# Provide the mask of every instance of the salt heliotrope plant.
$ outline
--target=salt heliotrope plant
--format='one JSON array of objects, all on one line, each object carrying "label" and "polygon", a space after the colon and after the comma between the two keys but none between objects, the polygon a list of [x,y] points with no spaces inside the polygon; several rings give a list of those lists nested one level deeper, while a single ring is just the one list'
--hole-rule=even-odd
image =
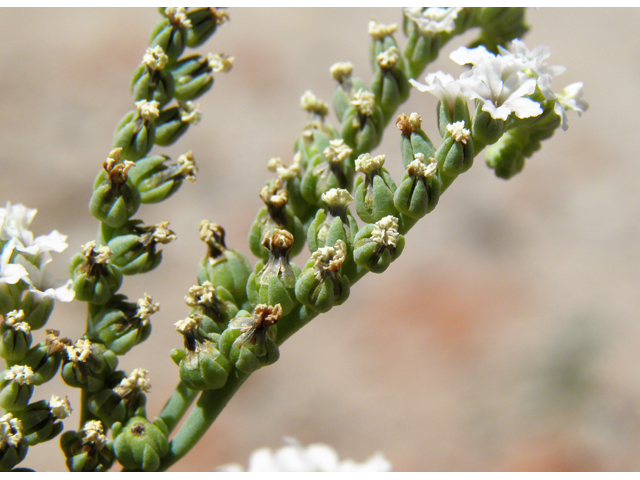
[{"label": "salt heliotrope plant", "polygon": [[[173,144],[202,116],[195,101],[212,87],[214,74],[231,70],[234,58],[223,54],[196,55],[188,50],[203,45],[230,17],[224,8],[159,8],[161,17],[131,81],[132,108],[116,126],[112,146],[94,182],[89,211],[99,222],[97,237],[85,243],[71,261],[69,282],[55,283],[47,270],[53,254],[67,248],[66,237],[56,231],[36,238],[30,229],[36,210],[8,203],[0,212],[1,271],[0,276],[0,354],[7,364],[0,376],[0,471],[23,470],[29,447],[58,438],[71,471],[106,471],[118,464],[127,471],[164,471],[190,452],[251,373],[278,361],[281,344],[314,318],[346,302],[355,283],[367,273],[382,273],[401,255],[409,229],[437,206],[440,198],[458,176],[469,169],[480,152],[498,177],[507,179],[521,172],[527,160],[558,128],[567,129],[567,111],[585,112],[581,82],[555,92],[550,83],[564,68],[548,64],[549,47],[528,48],[521,39],[528,29],[523,8],[409,8],[402,10],[403,43],[398,25],[384,25],[372,19],[368,27],[372,76],[369,83],[353,75],[354,66],[348,62],[337,63],[328,70],[337,84],[331,106],[336,119],[330,120],[330,105],[308,91],[301,96],[301,106],[309,116],[294,144],[291,161],[271,157],[266,167],[275,174],[258,193],[264,203],[249,232],[249,249],[258,259],[254,266],[241,252],[226,245],[224,227],[204,219],[197,228],[206,253],[194,270],[198,283],[185,292],[186,316],[174,323],[183,345],[169,352],[176,365],[177,387],[160,412],[150,420],[145,407],[151,381],[143,367],[127,372],[118,369],[118,358],[151,336],[152,317],[160,308],[149,295],[134,301],[121,291],[124,277],[149,273],[161,264],[163,247],[176,238],[167,221],[149,226],[136,216],[142,204],[165,202],[198,172],[192,151],[173,159],[152,149]],[[80,339],[68,339],[59,330],[45,329],[56,301],[87,302],[86,332]],[[79,390],[79,429],[64,431],[63,421],[72,410],[67,394],[33,402],[35,389],[59,373],[68,386]],[[460,77],[425,70],[448,42],[468,31],[478,32],[477,39],[451,53],[451,60],[468,68]],[[401,113],[400,106],[416,91],[436,96],[437,143],[423,130],[421,113]],[[315,469],[346,468],[326,448],[315,457],[294,441],[285,455],[310,464],[322,456]],[[388,124],[396,124],[401,149],[389,157],[374,153]],[[384,167],[386,161],[402,161],[404,175],[395,181]],[[306,244],[312,255],[297,266],[293,261]],[[278,468],[280,461],[267,456],[268,469]],[[387,461],[372,462],[388,470]]]}]

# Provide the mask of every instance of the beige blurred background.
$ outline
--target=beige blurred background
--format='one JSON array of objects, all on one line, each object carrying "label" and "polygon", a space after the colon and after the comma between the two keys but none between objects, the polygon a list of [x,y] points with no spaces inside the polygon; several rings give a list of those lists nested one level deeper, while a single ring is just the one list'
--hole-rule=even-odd
[{"label": "beige blurred background", "polygon": [[[531,30],[525,38],[528,46],[550,45],[552,63],[568,67],[554,82],[555,90],[581,80],[591,109],[581,118],[571,114],[569,131],[556,133],[528,163],[522,174],[508,182],[497,179],[479,157],[474,168],[456,181],[435,210],[410,232],[404,254],[384,275],[368,275],[352,291],[349,303],[317,319],[282,346],[280,362],[253,375],[200,443],[174,470],[208,471],[228,462],[246,463],[250,452],[260,447],[280,448],[285,436],[294,436],[304,444],[324,442],[334,446],[341,456],[360,461],[381,450],[398,470],[640,470],[640,310],[638,160],[640,46],[634,40],[640,21],[640,9],[538,9],[527,12]],[[153,150],[175,156],[192,148],[200,170],[198,178],[164,204],[142,207],[137,215],[149,224],[168,219],[179,240],[165,248],[163,265],[150,275],[127,279],[123,289],[133,300],[148,291],[160,305],[151,339],[120,360],[121,369],[148,368],[153,386],[148,405],[149,416],[156,415],[177,381],[177,370],[167,352],[182,343],[172,324],[189,313],[181,298],[193,282],[204,247],[197,237],[197,224],[205,217],[226,227],[229,245],[249,254],[245,236],[261,203],[257,193],[271,174],[264,168],[271,155],[291,161],[293,141],[306,119],[297,102],[307,88],[329,101],[334,87],[327,68],[336,61],[352,61],[357,75],[369,80],[367,23],[372,16],[384,23],[401,22],[400,9],[230,9],[231,20],[201,49],[236,56],[233,72],[217,75],[213,89],[202,99],[203,121],[171,148]],[[154,9],[2,9],[0,23],[0,202],[22,203],[40,210],[32,226],[37,236],[56,229],[68,235],[69,249],[55,258],[56,274],[66,276],[66,263],[82,244],[95,237],[97,223],[86,210],[93,180],[110,149],[113,127],[132,106],[128,85],[159,15]],[[76,339],[83,332],[83,304],[58,304],[49,325]],[[64,460],[56,441],[32,449],[24,465],[41,470],[65,470]],[[435,139],[435,97],[414,91],[403,112],[420,111],[426,131]],[[387,167],[397,181],[401,175],[398,132],[392,127],[376,153],[387,154]],[[78,394],[57,380],[36,391],[34,400],[67,393],[77,406]],[[461,71],[447,56],[462,43],[454,40],[429,70]],[[77,429],[77,411],[66,427]]]}]

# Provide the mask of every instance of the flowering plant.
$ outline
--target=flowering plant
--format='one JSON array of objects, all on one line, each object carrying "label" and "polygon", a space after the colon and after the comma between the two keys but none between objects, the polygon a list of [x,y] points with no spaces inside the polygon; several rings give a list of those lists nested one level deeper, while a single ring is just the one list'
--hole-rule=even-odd
[{"label": "flowering plant", "polygon": [[[201,117],[196,101],[212,87],[214,73],[231,71],[234,58],[223,54],[191,55],[187,49],[202,46],[229,18],[225,9],[167,7],[152,32],[150,43],[131,81],[132,108],[116,126],[112,146],[94,182],[88,211],[100,222],[96,238],[85,243],[70,262],[70,280],[56,284],[47,270],[53,255],[66,249],[66,237],[56,231],[36,238],[29,229],[36,210],[8,203],[0,211],[2,354],[7,366],[0,379],[0,405],[5,412],[0,421],[0,468],[18,470],[30,447],[58,437],[70,471],[102,471],[118,463],[126,470],[166,470],[194,447],[250,374],[279,360],[281,344],[316,317],[346,302],[355,283],[368,273],[383,273],[402,253],[409,229],[437,206],[440,197],[483,149],[486,162],[502,178],[511,178],[523,169],[525,162],[558,127],[567,128],[566,111],[586,111],[580,83],[554,94],[550,82],[562,69],[547,64],[548,48],[529,50],[519,38],[526,32],[523,9],[459,8],[405,9],[403,13],[404,49],[396,41],[398,26],[370,22],[372,78],[370,84],[356,77],[350,62],[335,63],[329,71],[337,84],[333,100],[336,126],[329,119],[329,105],[310,92],[303,93],[300,104],[310,117],[295,141],[291,162],[272,157],[267,168],[277,175],[258,192],[263,204],[249,232],[249,248],[258,260],[254,267],[241,251],[227,246],[223,227],[204,219],[198,227],[207,252],[197,266],[197,283],[186,292],[187,317],[174,323],[183,345],[170,351],[179,377],[178,386],[158,415],[150,420],[145,407],[151,384],[146,369],[118,370],[119,359],[151,336],[152,317],[160,308],[148,294],[133,302],[121,290],[126,277],[152,272],[162,263],[162,248],[177,238],[166,221],[148,225],[136,218],[141,206],[166,201],[188,180],[193,182],[198,171],[192,151],[173,159],[151,150],[176,143]],[[76,341],[47,328],[38,344],[34,333],[46,326],[56,301],[87,303],[86,330]],[[80,429],[61,432],[71,408],[68,398],[32,401],[35,388],[51,380],[59,370],[66,385],[80,390]],[[437,147],[423,129],[420,113],[398,114],[400,106],[410,97],[411,86],[437,96],[437,125],[441,140]],[[450,55],[457,64],[472,66],[457,79],[442,72],[428,73],[423,84],[418,80],[446,43],[469,30],[480,30],[477,40]],[[404,175],[396,183],[385,166],[387,155],[373,154],[390,122],[398,126]],[[307,262],[297,266],[293,260],[307,245]]]}]

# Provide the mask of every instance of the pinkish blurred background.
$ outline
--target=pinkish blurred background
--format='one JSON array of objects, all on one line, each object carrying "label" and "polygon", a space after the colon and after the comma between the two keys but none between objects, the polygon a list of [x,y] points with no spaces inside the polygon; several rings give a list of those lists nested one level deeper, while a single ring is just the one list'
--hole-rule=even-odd
[{"label": "pinkish blurred background", "polygon": [[[280,448],[284,436],[294,436],[304,444],[324,442],[334,446],[341,456],[360,461],[381,450],[398,470],[640,470],[640,275],[637,135],[639,104],[640,45],[632,40],[640,21],[638,9],[538,9],[527,12],[532,31],[524,38],[530,49],[542,43],[551,46],[550,63],[568,67],[553,83],[556,90],[581,80],[591,109],[581,118],[571,114],[569,131],[556,133],[527,164],[522,174],[507,182],[497,179],[479,157],[474,168],[456,181],[435,210],[408,234],[406,251],[383,276],[369,275],[354,288],[348,303],[315,320],[282,347],[280,362],[253,375],[200,443],[174,470],[208,471],[230,462],[245,463],[251,451],[264,446]],[[147,411],[156,416],[177,380],[177,370],[167,352],[182,343],[172,324],[189,313],[181,298],[193,283],[204,247],[197,237],[198,223],[205,217],[226,227],[228,245],[249,254],[245,236],[261,203],[257,193],[270,175],[265,162],[274,155],[290,163],[293,143],[307,117],[297,104],[307,88],[329,102],[334,86],[327,69],[336,61],[352,61],[357,75],[369,80],[367,23],[372,16],[384,23],[401,22],[400,9],[236,9],[230,9],[231,20],[201,50],[235,55],[233,72],[217,75],[213,90],[202,99],[203,121],[171,148],[154,150],[176,156],[192,148],[200,170],[198,178],[164,204],[142,207],[137,215],[150,224],[168,219],[179,240],[165,248],[163,265],[151,274],[126,280],[123,290],[134,300],[148,291],[160,305],[151,339],[120,360],[122,369],[148,368],[153,384]],[[55,258],[56,274],[66,276],[66,263],[82,244],[94,238],[97,224],[87,211],[93,180],[110,150],[113,128],[132,103],[128,89],[131,74],[141,60],[150,30],[160,18],[155,9],[3,9],[0,21],[0,202],[22,203],[40,210],[32,226],[37,236],[56,229],[68,235],[69,249]],[[83,332],[84,304],[58,304],[49,325],[76,339]],[[65,470],[64,460],[56,441],[32,449],[24,465],[41,470]],[[403,112],[420,111],[426,131],[435,139],[435,97],[414,91]],[[392,127],[376,152],[387,154],[387,167],[397,181],[401,175],[398,132]],[[33,400],[66,393],[77,406],[78,394],[57,380],[37,390]],[[429,70],[462,71],[447,56],[462,43],[454,40]],[[77,429],[77,410],[66,426]]]}]

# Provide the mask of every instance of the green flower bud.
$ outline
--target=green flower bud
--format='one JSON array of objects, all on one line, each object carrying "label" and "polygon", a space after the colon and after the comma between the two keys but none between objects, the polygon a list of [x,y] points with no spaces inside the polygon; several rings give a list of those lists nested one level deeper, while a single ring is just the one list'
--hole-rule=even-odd
[{"label": "green flower bud", "polygon": [[70,270],[73,281],[73,289],[76,295],[76,299],[93,303],[99,305],[105,304],[115,293],[120,287],[122,283],[122,274],[118,268],[108,262],[112,252],[105,245],[95,249],[95,240],[82,246],[82,253],[74,256],[71,261]]},{"label": "green flower bud", "polygon": [[214,80],[212,74],[215,65],[216,67],[218,58],[211,58],[198,55],[194,55],[180,60],[171,68],[171,73],[173,77],[175,85],[175,90],[174,95],[177,100],[183,102],[195,99],[202,95],[212,87]]},{"label": "green flower bud", "polygon": [[155,138],[155,121],[158,117],[160,113],[158,109],[159,105],[157,101],[152,101],[140,100],[135,102],[136,110],[128,113],[123,117],[116,127],[113,142],[114,148],[122,148],[121,157],[126,160],[136,161],[146,156],[153,146]]},{"label": "green flower bud", "polygon": [[3,314],[16,309],[16,306],[20,306],[20,302],[15,299],[14,292],[19,297],[20,292],[15,289],[15,285],[11,285],[4,282],[0,282],[0,313]]},{"label": "green flower bud", "polygon": [[187,18],[191,24],[191,28],[187,29],[186,44],[192,48],[196,48],[204,43],[214,34],[218,27],[226,23],[229,19],[228,13],[222,10],[222,7],[202,7],[198,8],[190,8],[187,12]]},{"label": "green flower bud", "polygon": [[401,150],[403,163],[406,168],[414,161],[416,154],[420,153],[426,158],[434,157],[436,150],[429,138],[421,127],[422,118],[418,113],[414,112],[409,116],[402,114],[398,116],[396,124],[401,133]]},{"label": "green flower bud", "polygon": [[22,424],[19,419],[14,417],[13,413],[8,413],[0,418],[0,471],[10,471],[27,456],[28,444],[27,440],[23,438],[22,431]]},{"label": "green flower bud", "polygon": [[407,100],[410,90],[410,85],[404,69],[404,63],[396,45],[392,45],[387,49],[377,54],[373,80],[371,89],[375,96],[375,103],[380,106],[383,113],[385,124],[392,118],[398,106],[402,103]]},{"label": "green flower bud", "polygon": [[480,26],[481,30],[480,37],[469,45],[469,49],[482,45],[486,47],[489,52],[498,53],[498,45],[506,45],[512,40],[516,38],[522,38],[529,28],[525,22],[525,8],[521,7],[484,7],[480,8],[472,8],[473,14],[473,26]]},{"label": "green flower bud", "polygon": [[[114,149],[102,166],[108,175],[101,183],[95,185],[89,207],[91,213],[95,218],[111,227],[116,228],[123,226],[128,220],[139,208],[141,199],[137,189],[128,179],[127,172],[134,166],[133,162],[127,161],[121,162],[120,149]],[[102,174],[97,178],[103,178]]]},{"label": "green flower bud", "polygon": [[542,141],[552,136],[556,128],[560,127],[561,119],[553,110],[553,104],[545,106],[543,114],[533,118],[518,120],[515,125],[505,132],[498,142],[488,147],[484,153],[484,157],[488,166],[495,170],[495,175],[501,178],[508,179],[519,173],[524,168],[525,160],[533,155],[541,146]]},{"label": "green flower bud", "polygon": [[97,338],[116,355],[124,355],[135,346],[147,339],[151,332],[150,316],[159,310],[159,304],[153,304],[151,297],[146,294],[136,304],[124,301],[127,298],[122,295],[116,295],[96,313],[90,316],[92,336]]},{"label": "green flower bud", "polygon": [[202,315],[196,314],[191,315],[187,318],[176,323],[176,330],[183,335],[185,348],[184,355],[179,361],[179,369],[180,377],[187,387],[196,390],[218,389],[224,386],[232,367],[227,357],[221,354],[217,347],[220,334],[204,334],[202,327]]},{"label": "green flower bud", "polygon": [[149,272],[158,266],[162,258],[162,251],[156,252],[156,248],[158,244],[166,245],[176,239],[175,233],[168,228],[169,222],[167,221],[151,226],[142,226],[142,220],[131,220],[120,229],[117,236],[109,241],[107,246],[111,251],[110,263],[120,268],[121,274],[130,275]]},{"label": "green flower bud", "polygon": [[113,426],[114,444],[114,450],[117,460],[125,469],[149,472],[158,470],[161,460],[169,450],[168,433],[161,423],[151,423],[146,418],[138,416],[130,419],[124,426],[117,424]]},{"label": "green flower bud", "polygon": [[271,236],[276,228],[289,231],[294,236],[294,244],[290,255],[295,256],[301,251],[304,245],[304,230],[300,221],[293,213],[287,205],[289,194],[287,190],[283,188],[282,181],[278,178],[261,190],[260,195],[265,205],[258,213],[256,218],[251,228],[249,236],[249,244],[252,252],[255,256],[264,260],[268,259],[269,252],[262,245],[262,241],[265,236]]},{"label": "green flower bud", "polygon": [[30,349],[22,361],[23,364],[30,367],[34,374],[33,385],[41,385],[50,381],[57,372],[63,357],[63,353],[72,342],[68,339],[59,339],[60,332],[56,330],[45,330],[46,335],[44,341]]},{"label": "green flower bud", "polygon": [[238,306],[246,301],[246,284],[251,272],[251,267],[245,256],[240,252],[234,249],[228,249],[225,244],[225,232],[222,227],[203,219],[199,226],[201,240],[207,244],[208,251],[206,256],[201,260],[198,270],[198,283],[203,284],[208,280],[215,288],[222,287],[230,293]]},{"label": "green flower bud", "polygon": [[184,298],[186,304],[192,308],[191,314],[196,313],[202,315],[201,327],[204,333],[220,333],[225,329],[229,322],[238,312],[234,297],[225,288],[221,287],[215,288],[211,282],[206,281],[201,285],[195,285],[190,288],[188,294]]},{"label": "green flower bud", "polygon": [[27,405],[33,393],[34,388],[33,384],[34,380],[34,374],[32,370],[29,366],[21,365],[14,365],[9,369],[0,374],[0,406],[8,411],[19,411],[24,409]]},{"label": "green flower bud", "polygon": [[63,360],[62,373],[63,380],[71,387],[87,389],[91,394],[102,389],[109,376],[114,372],[118,362],[117,356],[103,345],[86,339],[79,339],[74,345],[65,347],[66,356]]},{"label": "green flower bud", "polygon": [[398,231],[398,221],[396,217],[388,216],[375,223],[364,226],[357,234],[354,241],[354,261],[361,267],[369,271],[376,273],[383,273],[392,262],[401,254],[405,243],[404,237]]},{"label": "green flower bud", "polygon": [[342,124],[341,136],[348,145],[353,148],[355,155],[373,150],[381,140],[384,127],[384,116],[381,109],[375,102],[375,95],[369,91],[363,90],[358,90],[350,100],[350,108],[344,112]]},{"label": "green flower bud", "polygon": [[398,47],[393,36],[397,29],[397,24],[384,25],[375,20],[370,20],[368,27],[368,33],[372,38],[372,42],[370,48],[370,61],[372,69],[375,71],[378,64],[377,60],[378,56],[392,47]]},{"label": "green flower bud", "polygon": [[338,240],[334,247],[323,247],[314,252],[297,281],[295,290],[298,301],[311,310],[321,313],[327,312],[335,305],[340,305],[348,298],[350,290],[350,283],[347,276],[341,274],[341,268],[346,258],[347,248],[344,241]]},{"label": "green flower bud", "polygon": [[280,305],[271,306],[260,304],[255,307],[253,314],[245,311],[240,311],[220,337],[219,346],[221,353],[230,360],[231,364],[239,371],[250,374],[263,366],[271,365],[279,359],[279,351],[275,342],[276,334],[275,326],[282,315],[282,309]]},{"label": "green flower bud", "polygon": [[301,169],[302,155],[301,151],[295,153],[291,167],[287,167],[279,157],[272,157],[267,164],[268,171],[276,172],[285,190],[289,191],[289,205],[295,216],[299,218],[302,223],[306,222],[315,212],[315,206],[309,203],[303,196],[301,191],[302,187]]},{"label": "green flower bud", "polygon": [[250,303],[254,305],[262,304],[273,305],[281,305],[283,315],[289,314],[298,303],[295,296],[295,286],[296,280],[300,273],[300,268],[289,263],[289,253],[294,242],[293,236],[285,230],[276,229],[271,237],[265,237],[263,244],[270,253],[268,262],[264,267],[260,261],[249,279],[247,285],[247,291]]},{"label": "green flower bud", "polygon": [[436,158],[441,175],[454,178],[466,171],[472,166],[474,157],[474,145],[471,140],[470,131],[464,127],[465,123],[460,121],[447,126],[447,133],[436,153]]},{"label": "green flower bud", "polygon": [[350,107],[349,102],[354,93],[360,89],[367,89],[363,81],[358,78],[352,78],[353,65],[349,62],[339,62],[331,66],[330,71],[331,75],[338,83],[333,98],[333,107],[339,122],[342,122],[344,114]]},{"label": "green flower bud", "polygon": [[30,325],[24,321],[25,317],[23,310],[13,310],[5,315],[2,323],[0,326],[0,356],[11,362],[18,362],[24,358],[31,345],[32,340],[31,329]]},{"label": "green flower bud", "polygon": [[191,124],[196,125],[201,119],[202,115],[199,104],[194,104],[191,100],[176,106],[163,110],[155,121],[155,145],[168,146],[176,142],[187,130]]},{"label": "green flower bud", "polygon": [[149,371],[137,368],[133,370],[129,377],[125,377],[121,372],[117,372],[110,381],[120,379],[120,382],[114,387],[101,390],[90,397],[88,403],[89,410],[106,425],[111,425],[117,422],[123,423],[135,416],[137,410],[146,404],[146,398],[145,394],[149,391],[151,387],[147,376]]},{"label": "green flower bud", "polygon": [[165,200],[178,190],[184,179],[194,182],[196,178],[197,171],[192,152],[190,151],[181,156],[174,163],[169,157],[163,156],[154,156],[142,159],[128,172],[130,181],[138,189],[142,203],[156,203]]},{"label": "green flower bud", "polygon": [[323,150],[322,155],[316,155],[311,161],[301,181],[300,190],[303,197],[308,203],[321,208],[323,205],[321,198],[322,194],[333,188],[339,188],[351,190],[353,186],[354,171],[351,162],[347,161],[352,153],[352,149],[347,146],[342,139],[329,140],[329,146]]},{"label": "green flower bud", "polygon": [[435,158],[431,156],[429,165],[426,165],[424,155],[420,153],[416,153],[415,159],[408,167],[394,195],[394,205],[400,213],[414,219],[419,219],[434,209],[438,202],[441,190],[441,181],[437,174],[438,168],[438,164]]},{"label": "green flower bud", "polygon": [[53,394],[50,401],[42,400],[29,405],[17,415],[22,423],[22,434],[30,446],[49,441],[59,434],[64,428],[63,423],[59,421],[68,417],[72,411],[67,396],[63,399]]},{"label": "green flower bud", "polygon": [[301,153],[300,164],[300,171],[305,172],[311,159],[320,154],[329,146],[329,141],[333,139],[339,138],[339,134],[334,127],[323,121],[316,119],[307,123],[303,129],[301,134],[294,144],[294,151]]},{"label": "green flower bud", "polygon": [[366,153],[359,156],[356,162],[356,171],[364,174],[364,177],[357,177],[355,191],[356,211],[361,219],[365,222],[369,223],[373,223],[389,215],[397,215],[398,212],[395,207],[393,201],[396,186],[388,172],[382,166],[385,160],[385,155],[380,155],[372,158],[370,154]]},{"label": "green flower bud", "polygon": [[36,330],[42,328],[48,320],[54,308],[54,299],[48,295],[44,295],[28,290],[24,291],[20,306],[23,311],[25,316],[24,321],[30,326],[32,330]]},{"label": "green flower bud", "polygon": [[109,470],[114,461],[113,446],[113,442],[107,439],[104,433],[104,429],[101,422],[97,420],[87,421],[82,430],[78,432],[74,431],[68,431],[62,434],[60,442],[63,451],[67,459],[66,464],[69,470],[73,472],[82,472],[105,471]]},{"label": "green flower bud", "polygon": [[449,126],[458,122],[464,122],[463,128],[464,127],[472,124],[466,97],[461,96],[457,96],[452,106],[446,98],[438,102],[437,111],[437,118],[439,131],[441,136],[445,137],[447,134]]},{"label": "green flower bud", "polygon": [[131,91],[134,101],[144,100],[148,101],[155,100],[160,108],[172,100],[174,92],[174,83],[173,76],[163,69],[169,60],[161,48],[158,44],[155,48],[148,48],[144,54],[142,62],[135,72],[131,82]]},{"label": "green flower bud", "polygon": [[186,42],[187,31],[191,27],[191,23],[187,17],[184,7],[166,7],[163,13],[166,17],[158,23],[152,31],[149,43],[150,47],[160,46],[168,57],[169,64],[174,63],[180,56],[184,50]]},{"label": "green flower bud", "polygon": [[499,119],[495,119],[491,117],[490,113],[483,111],[482,106],[483,102],[480,100],[476,100],[476,109],[472,123],[472,127],[471,130],[474,144],[476,144],[478,151],[484,146],[496,143],[504,133],[507,121]]}]

